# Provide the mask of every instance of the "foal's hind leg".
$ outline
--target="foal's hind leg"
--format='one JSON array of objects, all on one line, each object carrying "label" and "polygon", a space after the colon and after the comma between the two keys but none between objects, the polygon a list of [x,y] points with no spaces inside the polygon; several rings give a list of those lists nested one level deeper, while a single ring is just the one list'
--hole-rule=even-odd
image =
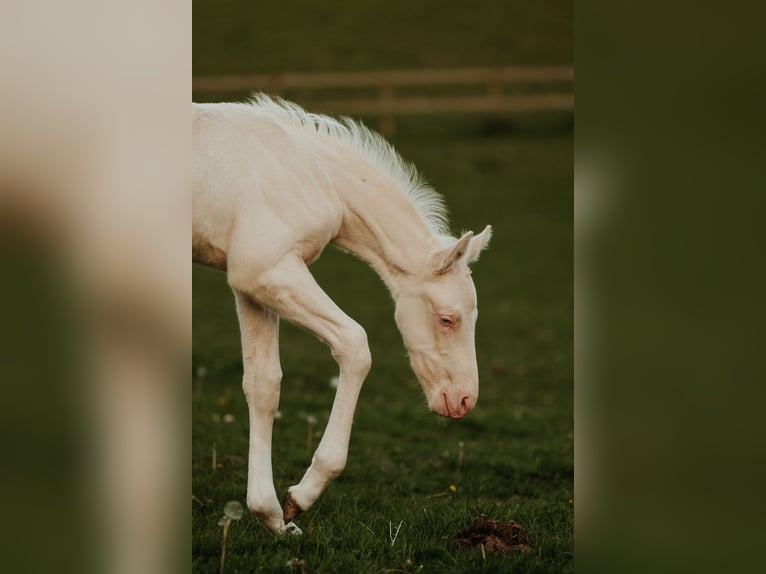
[{"label": "foal's hind leg", "polygon": [[342,311],[316,283],[303,261],[296,257],[288,257],[255,277],[249,274],[245,265],[239,273],[230,268],[229,283],[237,289],[248,289],[262,303],[275,311],[282,317],[308,330],[330,346],[332,353],[340,368],[340,378],[327,427],[308,469],[299,484],[289,488],[284,517],[288,522],[313,504],[332,479],[342,472],[346,462],[353,416],[361,386],[371,366],[371,358],[365,330]]},{"label": "foal's hind leg", "polygon": [[243,387],[249,410],[250,436],[247,499],[248,507],[266,527],[273,531],[300,530],[293,524],[285,525],[282,508],[276,494],[273,482],[271,455],[272,425],[278,406],[282,373],[279,360],[278,331],[278,317],[242,293],[235,291],[241,334],[244,366]]}]

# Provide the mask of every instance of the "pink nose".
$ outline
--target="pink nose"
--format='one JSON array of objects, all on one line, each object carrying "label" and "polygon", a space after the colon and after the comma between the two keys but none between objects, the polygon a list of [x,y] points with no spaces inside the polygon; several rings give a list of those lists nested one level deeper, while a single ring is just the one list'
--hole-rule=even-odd
[{"label": "pink nose", "polygon": [[451,418],[457,419],[461,418],[471,411],[476,401],[472,397],[465,395],[461,398],[460,402],[455,409],[450,404],[450,402],[446,392],[443,392],[444,403],[447,408],[448,414]]}]

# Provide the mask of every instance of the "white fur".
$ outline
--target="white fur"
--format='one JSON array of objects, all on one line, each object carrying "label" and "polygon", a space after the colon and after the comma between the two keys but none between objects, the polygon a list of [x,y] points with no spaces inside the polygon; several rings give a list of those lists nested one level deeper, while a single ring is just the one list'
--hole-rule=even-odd
[{"label": "white fur", "polygon": [[330,242],[369,262],[387,284],[396,302],[395,318],[431,409],[444,416],[460,418],[474,407],[478,396],[478,376],[474,344],[476,295],[468,266],[486,246],[491,232],[489,227],[476,237],[469,232],[458,241],[448,236],[444,202],[381,137],[349,119],[338,120],[306,112],[293,104],[258,95],[248,104],[193,104],[193,260],[224,269],[236,297],[242,337],[244,373],[243,385],[250,412],[250,457],[247,498],[248,507],[271,531],[290,531],[273,485],[271,465],[271,428],[278,404],[281,373],[278,344],[279,317],[306,328],[329,346],[341,372],[327,427],[303,480],[288,489],[292,501],[306,511],[345,466],[354,411],[361,386],[372,365],[365,330],[341,310],[315,282],[307,267]]},{"label": "white fur", "polygon": [[411,200],[415,208],[436,235],[449,236],[447,209],[442,197],[427,184],[414,166],[404,160],[384,138],[361,123],[346,117],[338,119],[325,115],[308,112],[296,104],[280,99],[274,99],[264,94],[255,94],[250,101],[250,105],[278,121],[294,122],[328,136],[346,145],[372,162],[389,176],[392,181],[396,183],[396,188]]}]

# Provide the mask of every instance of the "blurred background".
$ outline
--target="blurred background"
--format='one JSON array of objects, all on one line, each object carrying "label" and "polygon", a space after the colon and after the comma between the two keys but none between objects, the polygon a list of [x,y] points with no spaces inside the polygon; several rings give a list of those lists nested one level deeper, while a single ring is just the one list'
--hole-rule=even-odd
[{"label": "blurred background", "polygon": [[[333,300],[368,331],[374,366],[361,393],[346,471],[299,521],[308,537],[278,544],[249,516],[232,530],[226,564],[244,571],[276,568],[298,558],[308,571],[451,570],[464,571],[482,567],[482,553],[459,553],[453,544],[454,533],[481,515],[517,521],[529,531],[536,551],[530,555],[485,557],[491,571],[569,571],[573,566],[573,68],[573,7],[571,2],[315,2],[264,3],[196,0],[193,4],[193,95],[195,101],[244,101],[253,89],[288,98],[312,111],[349,115],[383,132],[448,202],[453,233],[493,225],[495,236],[473,271],[479,299],[477,351],[481,383],[479,405],[465,420],[445,422],[428,413],[393,320],[393,305],[383,283],[366,265],[330,247],[311,270]],[[220,551],[220,513],[228,499],[245,501],[248,414],[241,390],[242,364],[234,303],[223,274],[197,266],[193,270],[193,570],[215,571]],[[327,349],[309,335],[283,322],[281,332],[282,383],[281,414],[274,433],[274,475],[280,496],[301,477],[326,423],[334,392],[329,383],[338,370]],[[387,544],[389,522],[405,522],[396,545]],[[307,418],[319,419],[307,445]]]}]

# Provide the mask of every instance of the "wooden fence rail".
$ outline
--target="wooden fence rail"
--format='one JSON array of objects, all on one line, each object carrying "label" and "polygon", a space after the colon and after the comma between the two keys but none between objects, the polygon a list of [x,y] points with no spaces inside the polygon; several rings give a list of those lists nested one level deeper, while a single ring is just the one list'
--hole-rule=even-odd
[{"label": "wooden fence rail", "polygon": [[[265,92],[273,95],[290,97],[303,105],[320,112],[378,116],[380,124],[379,129],[388,136],[395,131],[395,116],[404,114],[453,113],[489,113],[499,116],[515,112],[542,111],[572,111],[574,107],[574,69],[570,66],[551,67],[516,67],[437,69],[350,72],[262,74],[254,75],[202,76],[193,78],[193,90],[196,94]],[[464,86],[473,89],[473,93],[452,93],[444,88]],[[357,90],[346,97],[338,97],[337,91]],[[414,90],[428,89],[428,93],[409,93]],[[359,95],[358,90],[369,90],[369,95]],[[408,93],[400,93],[405,88]]]}]

